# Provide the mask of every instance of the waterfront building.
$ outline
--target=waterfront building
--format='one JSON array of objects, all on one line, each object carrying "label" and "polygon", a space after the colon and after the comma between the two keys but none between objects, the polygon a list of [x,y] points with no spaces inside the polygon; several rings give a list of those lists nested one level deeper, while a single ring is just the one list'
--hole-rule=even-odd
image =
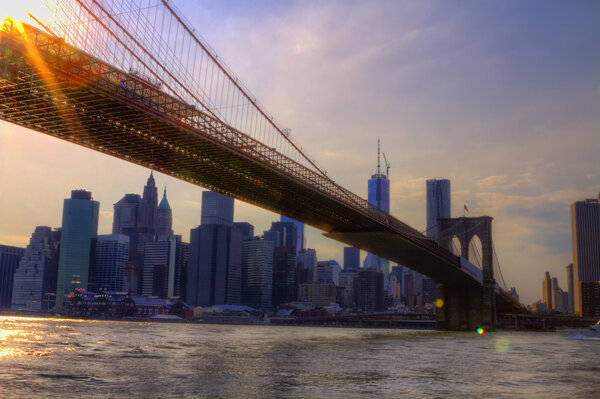
[{"label": "waterfront building", "polygon": [[356,280],[357,306],[362,312],[367,313],[379,312],[384,310],[384,274],[374,269],[363,269],[358,270],[358,276]]},{"label": "waterfront building", "polygon": [[[573,269],[574,291],[574,311],[582,315],[592,312],[585,307],[590,306],[596,300],[588,295],[582,295],[581,286],[582,283],[592,283],[600,281],[600,205],[597,198],[574,202],[571,206],[572,237],[573,243]],[[592,293],[595,291],[586,289],[586,292]]]},{"label": "waterfront building", "polygon": [[233,222],[234,208],[234,198],[212,191],[203,191],[202,194],[201,217],[201,225],[219,225],[232,226]]},{"label": "waterfront building", "polygon": [[153,175],[151,170],[151,173],[144,188],[143,194],[140,205],[139,214],[139,227],[145,232],[154,235],[156,223],[158,198],[157,189]]},{"label": "waterfront building", "polygon": [[255,239],[242,241],[242,279],[241,304],[259,309],[268,309],[272,307],[273,262],[274,249],[273,242],[256,237]]},{"label": "waterfront building", "polygon": [[574,311],[574,282],[573,265],[572,263],[566,266],[567,275],[568,295],[568,313],[573,315]]},{"label": "waterfront building", "polygon": [[437,240],[437,219],[442,218],[451,218],[451,203],[450,180],[444,179],[430,179],[426,181],[427,211],[427,226],[426,235],[434,240]]},{"label": "waterfront building", "polygon": [[288,217],[281,215],[280,220],[283,223],[293,223],[296,227],[296,241],[295,246],[297,251],[297,255],[302,250],[305,248],[304,224]]},{"label": "waterfront building", "polygon": [[25,248],[5,245],[0,245],[0,308],[11,308],[15,272],[25,251]]},{"label": "waterfront building", "polygon": [[360,249],[355,247],[344,247],[343,258],[343,266],[344,270],[358,270],[360,263]]},{"label": "waterfront building", "polygon": [[129,256],[129,248],[130,240],[129,236],[122,234],[113,234],[109,235],[97,235],[95,254],[95,265],[93,269],[93,279],[89,285],[91,290],[97,291],[101,290],[106,291],[123,291],[124,287],[125,269]]},{"label": "waterfront building", "polygon": [[56,299],[56,307],[61,310],[63,303],[63,299],[68,293],[73,292],[76,288],[87,290],[90,267],[90,260],[94,250],[98,226],[99,202],[93,200],[90,192],[83,190],[72,190],[70,199],[64,199],[61,233],[61,241],[59,253],[59,260]]},{"label": "waterfront building", "polygon": [[53,231],[51,227],[37,225],[15,271],[12,295],[12,309],[33,312],[47,311],[53,307],[56,290],[58,263],[58,252],[61,230]]},{"label": "waterfront building", "polygon": [[[193,306],[207,306],[227,304],[232,305],[239,305],[241,301],[242,255],[242,246],[244,230],[229,224],[206,224],[190,230],[190,252],[187,270],[187,286],[186,299],[187,303]],[[211,216],[203,220],[216,221],[224,219]]]},{"label": "waterfront building", "polygon": [[156,213],[155,234],[156,236],[167,235],[173,235],[172,222],[172,211],[168,201],[165,188],[162,200],[159,204]]},{"label": "waterfront building", "polygon": [[311,303],[314,308],[323,308],[329,305],[336,302],[336,288],[335,284],[326,282],[311,282],[307,283],[299,284],[299,301]]}]

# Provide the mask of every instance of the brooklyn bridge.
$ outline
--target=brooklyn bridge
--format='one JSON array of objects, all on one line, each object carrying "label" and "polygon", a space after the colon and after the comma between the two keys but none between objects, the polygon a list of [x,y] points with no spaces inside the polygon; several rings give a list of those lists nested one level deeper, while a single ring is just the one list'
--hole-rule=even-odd
[{"label": "brooklyn bridge", "polygon": [[[322,230],[326,236],[411,268],[434,279],[441,305],[437,312],[437,328],[451,330],[474,329],[478,326],[495,328],[497,313],[510,313],[519,306],[505,290],[497,284],[495,276],[491,217],[438,219],[438,242],[433,240],[336,183],[292,140],[288,131],[281,128],[178,11],[165,0],[148,0],[143,2],[78,0],[57,2],[52,15],[46,18],[32,17],[38,27],[8,18],[0,25],[0,119],[149,168],[289,217]],[[450,249],[452,238],[457,237],[463,249],[468,250],[470,240],[476,236],[481,240],[482,260],[481,271]]]}]

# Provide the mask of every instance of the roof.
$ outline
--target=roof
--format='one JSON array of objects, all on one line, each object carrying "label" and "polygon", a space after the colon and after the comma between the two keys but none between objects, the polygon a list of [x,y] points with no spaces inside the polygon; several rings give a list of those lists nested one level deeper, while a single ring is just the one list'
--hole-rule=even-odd
[{"label": "roof", "polygon": [[164,191],[163,197],[159,205],[158,204],[158,209],[171,209],[166,196],[166,187]]}]

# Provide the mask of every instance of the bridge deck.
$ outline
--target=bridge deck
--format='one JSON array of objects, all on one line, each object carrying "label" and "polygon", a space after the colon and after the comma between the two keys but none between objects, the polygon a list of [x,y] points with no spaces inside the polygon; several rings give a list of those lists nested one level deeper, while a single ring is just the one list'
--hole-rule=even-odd
[{"label": "bridge deck", "polygon": [[331,237],[408,266],[446,284],[475,284],[475,279],[460,270],[459,258],[400,221],[370,205],[364,200],[326,178],[298,164],[250,137],[182,102],[142,79],[110,66],[51,36],[25,24],[19,29],[5,23],[0,29],[0,118],[37,131],[156,170],[298,220],[326,231]]}]

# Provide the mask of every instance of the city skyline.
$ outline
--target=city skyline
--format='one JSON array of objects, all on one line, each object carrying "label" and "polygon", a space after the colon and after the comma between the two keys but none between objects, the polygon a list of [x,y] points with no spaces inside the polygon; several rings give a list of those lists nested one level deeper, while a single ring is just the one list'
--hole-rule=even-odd
[{"label": "city skyline", "polygon": [[[425,231],[425,179],[449,178],[454,186],[452,214],[462,214],[463,203],[469,203],[470,215],[492,215],[495,246],[508,286],[516,286],[524,304],[539,300],[539,278],[547,269],[566,288],[565,264],[572,263],[570,203],[598,196],[598,110],[600,87],[600,59],[593,47],[600,28],[592,23],[599,6],[583,2],[574,6],[553,2],[533,2],[523,7],[514,2],[452,7],[442,4],[383,3],[376,7],[367,3],[334,4],[260,3],[256,5],[201,3],[197,9],[175,2],[252,91],[338,183],[366,199],[364,180],[370,176],[375,137],[380,135],[392,167],[391,192],[391,213],[417,229]],[[0,121],[0,244],[26,246],[36,225],[60,226],[61,204],[71,190],[81,188],[92,192],[100,205],[99,234],[111,232],[113,206],[126,192],[140,192],[149,170],[30,131]],[[199,223],[201,189],[155,172],[160,190],[166,183],[173,215],[173,229],[189,242],[189,230]],[[279,216],[237,201],[235,220],[251,222],[259,232],[267,229]],[[342,259],[343,245],[323,238],[316,229],[307,227],[307,246],[316,249],[320,259]],[[499,17],[505,29],[488,27]],[[17,6],[8,4],[5,14],[15,15]],[[275,44],[268,38],[278,33],[281,41]],[[486,33],[474,39],[468,36],[480,30]],[[252,18],[261,11],[264,18]],[[345,74],[335,74],[341,67]]]}]

